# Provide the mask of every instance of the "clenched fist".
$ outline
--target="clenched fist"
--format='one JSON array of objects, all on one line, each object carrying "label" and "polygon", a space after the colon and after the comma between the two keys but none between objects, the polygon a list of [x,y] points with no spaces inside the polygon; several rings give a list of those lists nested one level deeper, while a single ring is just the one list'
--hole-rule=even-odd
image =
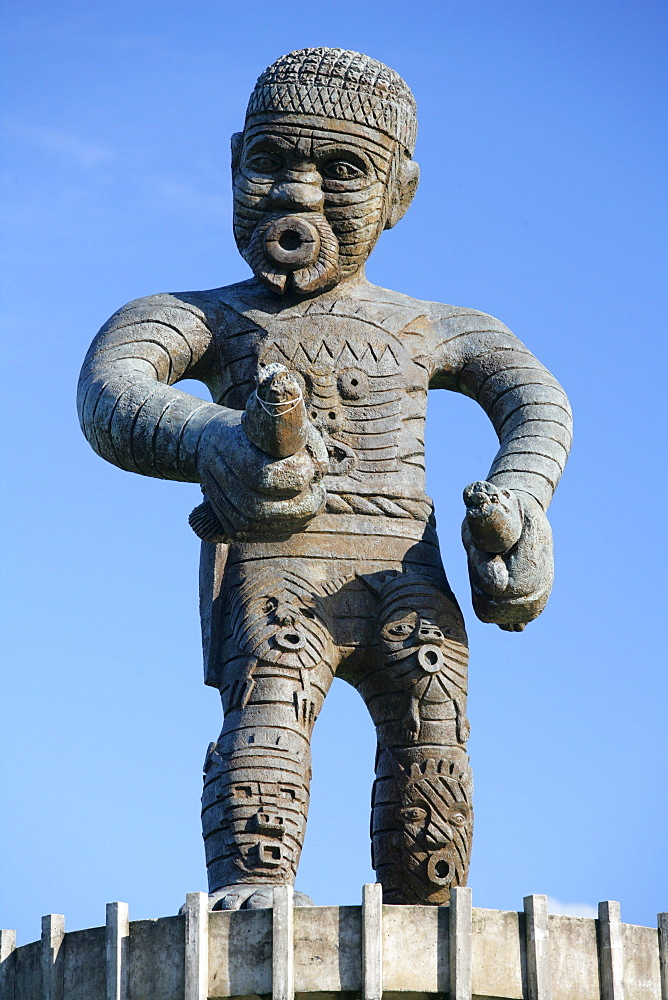
[{"label": "clenched fist", "polygon": [[259,373],[257,391],[250,396],[245,411],[231,417],[228,410],[207,425],[200,440],[197,459],[200,480],[207,499],[190,516],[190,524],[200,537],[208,541],[237,541],[281,537],[302,529],[324,506],[326,495],[322,480],[328,466],[328,452],[322,437],[307,417],[299,384],[282,365],[269,365]]},{"label": "clenched fist", "polygon": [[546,516],[537,501],[527,493],[505,489],[488,482],[475,482],[464,489],[464,500],[467,509],[462,528],[462,538],[468,557],[469,574],[475,612],[482,621],[498,624],[503,630],[520,631],[544,609],[553,581],[552,534]]}]

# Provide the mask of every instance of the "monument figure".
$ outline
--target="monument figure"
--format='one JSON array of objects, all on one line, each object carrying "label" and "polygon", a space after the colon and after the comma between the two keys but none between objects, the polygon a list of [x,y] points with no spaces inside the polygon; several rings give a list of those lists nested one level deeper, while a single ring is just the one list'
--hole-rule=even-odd
[{"label": "monument figure", "polygon": [[[101,328],[82,367],[78,401],[82,429],[96,452],[115,465],[144,475],[200,483],[205,497],[189,520],[202,542],[200,589],[206,682],[221,691],[224,727],[206,757],[202,813],[211,905],[218,908],[270,906],[273,886],[294,881],[304,835],[309,792],[311,732],[335,674],[355,686],[364,699],[379,735],[372,809],[372,860],[387,903],[441,904],[467,878],[473,823],[471,774],[466,749],[467,640],[463,619],[442,567],[431,502],[425,493],[424,430],[428,389],[450,389],[475,399],[490,417],[501,444],[486,479],[466,487],[463,533],[476,615],[506,631],[520,631],[544,609],[552,583],[552,539],[545,512],[564,466],[570,442],[570,409],[563,389],[522,343],[498,320],[474,310],[419,300],[370,284],[363,267],[382,231],[393,227],[408,209],[418,184],[415,101],[399,74],[369,57],[342,49],[314,48],[289,53],[262,73],[251,96],[243,131],[232,137],[235,240],[254,275],[249,280],[212,290],[150,296],[127,304]],[[211,403],[178,390],[180,379],[198,379],[210,389]],[[443,428],[442,461],[457,443],[456,428]]]}]

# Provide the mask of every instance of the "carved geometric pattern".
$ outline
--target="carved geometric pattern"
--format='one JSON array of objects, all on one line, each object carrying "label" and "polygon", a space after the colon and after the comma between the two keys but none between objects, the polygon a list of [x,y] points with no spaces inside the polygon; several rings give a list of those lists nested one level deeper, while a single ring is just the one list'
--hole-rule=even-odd
[{"label": "carved geometric pattern", "polygon": [[374,866],[384,887],[384,898],[390,903],[417,903],[440,904],[448,900],[450,887],[466,884],[469,865],[473,822],[471,773],[466,754],[455,750],[446,756],[446,748],[427,747],[408,751],[385,751],[379,765],[379,776],[374,787],[372,830]]},{"label": "carved geometric pattern", "polygon": [[308,799],[309,762],[285,751],[278,753],[269,746],[251,745],[227,754],[216,744],[212,744],[207,755],[202,802],[202,822],[211,891],[221,886],[238,882],[281,882],[294,878],[304,837]]},{"label": "carved geometric pattern", "polygon": [[378,128],[395,139],[412,154],[415,144],[417,126],[415,101],[411,92],[401,77],[387,66],[362,54],[340,49],[314,48],[292,52],[280,58],[262,73],[250,98],[246,116],[271,111],[312,114]]}]

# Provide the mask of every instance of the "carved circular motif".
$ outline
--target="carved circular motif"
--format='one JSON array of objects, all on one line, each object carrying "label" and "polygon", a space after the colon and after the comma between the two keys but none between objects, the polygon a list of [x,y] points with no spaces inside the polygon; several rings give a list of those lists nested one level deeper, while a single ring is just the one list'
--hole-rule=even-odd
[{"label": "carved circular motif", "polygon": [[340,395],[346,399],[359,399],[364,397],[369,391],[369,381],[368,377],[365,373],[355,369],[347,369],[339,374],[338,380],[338,384]]},{"label": "carved circular motif", "polygon": [[448,885],[452,880],[455,873],[455,867],[450,849],[445,848],[433,853],[429,858],[427,869],[427,876],[430,882],[439,885]]},{"label": "carved circular motif", "polygon": [[317,258],[320,251],[320,237],[316,228],[304,219],[296,216],[284,216],[274,221],[267,229],[264,235],[265,250],[270,259],[287,269],[298,269],[313,263]]},{"label": "carved circular motif", "polygon": [[444,661],[442,650],[438,646],[431,644],[425,644],[419,647],[418,656],[418,660],[422,668],[428,673],[436,673],[442,668]]}]

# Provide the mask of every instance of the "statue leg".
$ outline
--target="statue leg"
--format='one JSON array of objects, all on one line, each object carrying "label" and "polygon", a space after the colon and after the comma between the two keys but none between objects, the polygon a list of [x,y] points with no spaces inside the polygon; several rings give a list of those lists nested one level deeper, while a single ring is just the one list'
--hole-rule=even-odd
[{"label": "statue leg", "polygon": [[336,650],[306,581],[272,560],[272,565],[243,564],[229,568],[225,585],[226,632],[221,690],[225,719],[220,739],[209,748],[205,768],[202,815],[210,894],[214,908],[253,908],[271,905],[273,885],[294,883],[305,831],[311,773],[309,737],[336,669]]},{"label": "statue leg", "polygon": [[409,572],[388,581],[380,595],[379,644],[382,665],[370,668],[357,684],[377,726],[378,748],[372,806],[372,860],[388,903],[440,904],[448,901],[450,887],[466,884],[472,836],[472,779],[465,745],[468,734],[466,704],[468,647],[461,613],[452,594],[444,586]]}]

